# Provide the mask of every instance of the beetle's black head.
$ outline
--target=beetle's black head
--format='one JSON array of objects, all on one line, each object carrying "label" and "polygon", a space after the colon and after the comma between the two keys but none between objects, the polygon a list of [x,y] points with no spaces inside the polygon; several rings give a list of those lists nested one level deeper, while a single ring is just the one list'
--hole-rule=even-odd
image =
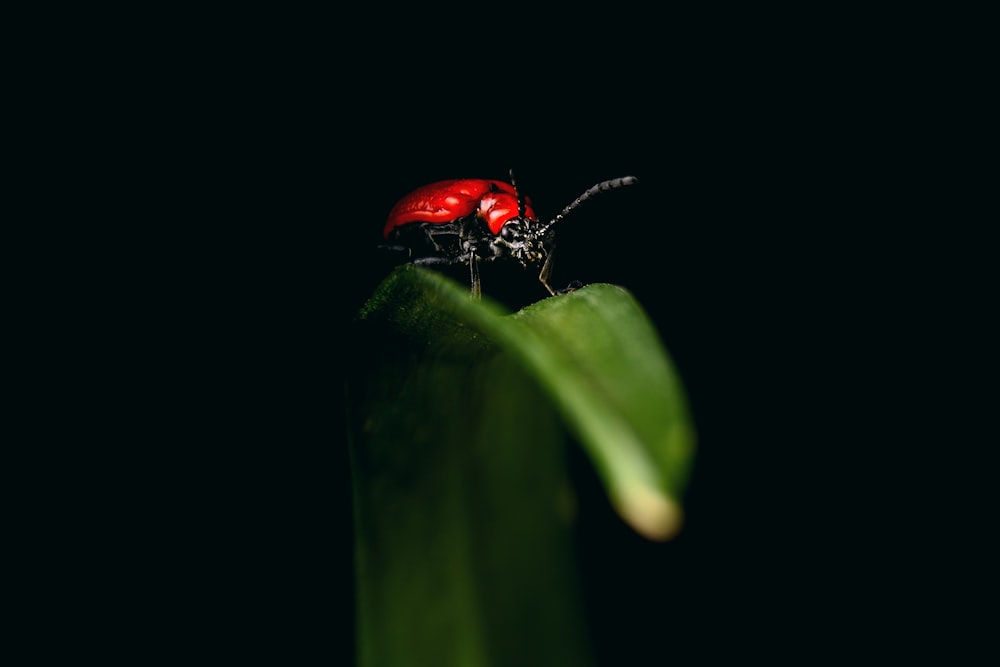
[{"label": "beetle's black head", "polygon": [[493,242],[493,254],[497,257],[511,257],[517,260],[524,266],[540,263],[545,259],[552,246],[554,235],[537,220],[528,217],[524,197],[518,188],[514,177],[513,168],[509,172],[511,183],[514,189],[518,207],[518,216],[505,222],[498,235]]},{"label": "beetle's black head", "polygon": [[543,261],[551,248],[554,235],[548,230],[541,234],[543,225],[537,221],[520,215],[506,222],[493,242],[494,256],[512,257],[525,266]]}]

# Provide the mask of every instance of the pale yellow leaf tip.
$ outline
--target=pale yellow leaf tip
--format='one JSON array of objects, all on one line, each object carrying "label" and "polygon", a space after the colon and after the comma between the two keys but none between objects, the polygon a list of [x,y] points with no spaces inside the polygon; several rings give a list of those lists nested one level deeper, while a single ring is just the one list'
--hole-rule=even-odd
[{"label": "pale yellow leaf tip", "polygon": [[677,502],[655,489],[641,485],[630,485],[620,490],[617,496],[616,508],[625,521],[639,534],[652,541],[666,541],[672,538],[679,532],[683,522],[683,511]]}]

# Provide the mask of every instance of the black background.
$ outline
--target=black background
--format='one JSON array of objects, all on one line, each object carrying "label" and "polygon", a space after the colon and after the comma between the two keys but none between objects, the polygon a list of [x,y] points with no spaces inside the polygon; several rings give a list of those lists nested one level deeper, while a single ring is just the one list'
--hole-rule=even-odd
[{"label": "black background", "polygon": [[595,645],[604,665],[742,655],[796,658],[853,652],[872,639],[891,644],[897,635],[885,619],[917,597],[899,550],[924,538],[908,528],[906,499],[881,487],[897,464],[895,377],[909,343],[881,325],[908,305],[920,280],[896,203],[915,194],[898,179],[897,165],[922,155],[898,106],[886,103],[897,80],[890,65],[858,64],[857,49],[809,29],[776,42],[743,32],[739,17],[715,17],[688,33],[684,16],[671,21],[628,15],[590,26],[533,26],[524,39],[419,40],[405,21],[346,46],[341,36],[272,28],[249,33],[215,50],[215,30],[177,72],[170,56],[145,70],[121,152],[130,246],[122,272],[111,270],[135,348],[121,380],[140,463],[125,497],[150,498],[151,503],[116,503],[111,531],[128,535],[123,610],[155,608],[130,619],[146,656],[208,645],[213,656],[272,656],[282,664],[342,664],[351,655],[353,600],[350,486],[343,413],[343,376],[350,320],[392,266],[376,250],[386,213],[395,201],[417,186],[447,177],[504,178],[511,167],[541,217],[550,217],[597,181],[632,174],[640,184],[590,201],[561,226],[556,281],[610,282],[628,287],[648,311],[686,384],[700,440],[684,530],[675,541],[656,545],[637,538],[615,518],[583,458],[573,459],[580,496],[579,547]]},{"label": "black background", "polygon": [[[823,626],[852,564],[848,553],[835,556],[847,529],[842,487],[825,487],[841,466],[837,436],[856,409],[839,406],[839,393],[859,370],[845,362],[863,319],[843,314],[859,265],[842,251],[854,223],[829,182],[833,172],[816,155],[843,160],[843,148],[803,127],[801,133],[768,116],[747,115],[740,95],[686,101],[663,90],[657,77],[617,80],[613,70],[572,94],[510,101],[507,81],[496,75],[501,101],[475,101],[474,86],[464,103],[410,107],[389,96],[358,117],[351,98],[305,111],[309,131],[291,126],[284,144],[247,157],[262,173],[250,175],[254,193],[237,186],[234,199],[262,197],[268,215],[252,209],[248,221],[234,220],[231,241],[236,260],[221,301],[235,297],[247,320],[233,339],[220,340],[218,350],[254,388],[248,405],[233,405],[236,440],[222,446],[255,481],[238,481],[232,504],[246,544],[235,553],[237,564],[250,552],[247,576],[232,583],[262,618],[263,631],[251,640],[332,656],[345,654],[351,638],[350,502],[339,369],[352,352],[344,327],[391,267],[375,249],[386,213],[397,199],[421,184],[452,177],[504,178],[511,167],[543,217],[551,217],[591,184],[630,173],[640,178],[640,185],[592,200],[560,229],[559,281],[612,282],[628,287],[647,309],[687,384],[700,438],[700,451],[688,501],[688,526],[676,542],[660,545],[639,540],[615,518],[584,460],[574,461],[581,495],[580,553],[596,649],[606,664],[626,664],[655,656],[702,655],[751,643],[781,651],[788,633],[803,637]],[[229,551],[226,531],[214,539]],[[279,123],[302,122],[282,115]]]}]

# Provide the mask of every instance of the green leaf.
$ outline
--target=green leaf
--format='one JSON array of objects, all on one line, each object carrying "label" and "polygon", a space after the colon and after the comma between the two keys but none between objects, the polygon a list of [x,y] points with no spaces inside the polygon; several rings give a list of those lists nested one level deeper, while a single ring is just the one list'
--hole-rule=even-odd
[{"label": "green leaf", "polygon": [[589,660],[571,543],[572,496],[564,461],[564,429],[568,427],[588,453],[620,515],[638,532],[654,540],[670,538],[681,527],[681,497],[692,460],[694,433],[680,381],[646,314],[625,289],[600,283],[544,300],[511,315],[487,299],[472,300],[467,289],[432,271],[406,265],[392,273],[360,312],[350,341],[356,352],[347,387],[356,516],[360,665],[583,665]]}]

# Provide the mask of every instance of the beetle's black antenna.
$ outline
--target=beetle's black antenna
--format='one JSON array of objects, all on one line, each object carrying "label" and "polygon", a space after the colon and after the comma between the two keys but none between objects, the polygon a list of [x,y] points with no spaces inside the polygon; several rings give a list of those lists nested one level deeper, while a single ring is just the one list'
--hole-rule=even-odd
[{"label": "beetle's black antenna", "polygon": [[593,186],[586,191],[570,204],[563,209],[558,215],[545,225],[537,232],[540,237],[543,234],[550,228],[564,218],[573,210],[589,199],[600,193],[626,186],[632,185],[638,182],[637,178],[633,176],[626,176],[624,177],[604,181]]},{"label": "beetle's black antenna", "polygon": [[525,209],[525,203],[523,195],[518,189],[515,181],[513,168],[509,168],[509,173],[510,181],[514,189],[518,207],[518,219],[524,219],[526,214]]}]

